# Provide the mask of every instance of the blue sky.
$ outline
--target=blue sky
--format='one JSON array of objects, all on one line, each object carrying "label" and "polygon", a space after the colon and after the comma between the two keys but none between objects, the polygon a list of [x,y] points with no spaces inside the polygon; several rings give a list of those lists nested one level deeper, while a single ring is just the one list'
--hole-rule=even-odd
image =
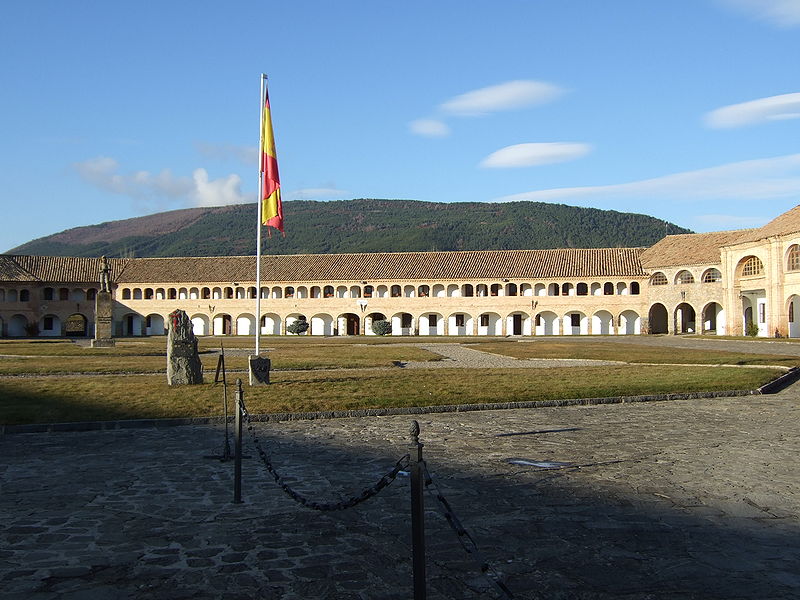
[{"label": "blue sky", "polygon": [[174,1],[130,3],[100,1],[8,0],[0,27],[0,187],[5,215],[0,251],[67,228],[181,208],[256,201],[260,73],[267,72],[284,199],[334,200],[367,197],[450,202],[536,200],[649,214],[700,232],[758,226],[800,202],[800,0],[547,1],[541,0],[389,2]]}]

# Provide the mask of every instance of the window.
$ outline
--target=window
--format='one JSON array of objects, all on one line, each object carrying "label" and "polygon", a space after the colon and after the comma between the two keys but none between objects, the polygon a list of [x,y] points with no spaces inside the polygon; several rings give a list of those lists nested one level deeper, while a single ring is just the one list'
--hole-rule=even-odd
[{"label": "window", "polygon": [[48,316],[43,318],[43,329],[48,331],[52,331],[54,328],[54,321],[53,317]]},{"label": "window", "polygon": [[480,326],[483,327],[488,327],[489,325],[489,315],[487,314],[484,314],[480,315]]},{"label": "window", "polygon": [[577,284],[577,295],[582,296],[588,295],[588,287],[586,283],[581,282]]},{"label": "window", "polygon": [[67,288],[60,288],[59,291],[59,300],[62,301],[68,301],[69,299],[69,289]]},{"label": "window", "polygon": [[390,293],[391,297],[401,297],[401,287],[398,285],[392,285],[391,288]]},{"label": "window", "polygon": [[54,289],[50,287],[48,287],[43,289],[43,299],[46,301],[52,301],[54,298]]},{"label": "window", "polygon": [[94,288],[89,288],[87,291],[86,295],[87,299],[91,301],[96,299],[97,290]]},{"label": "window", "polygon": [[570,315],[570,321],[571,327],[579,327],[580,325],[580,315],[575,313],[571,314]]},{"label": "window", "polygon": [[437,315],[433,314],[430,314],[428,318],[429,326],[432,327],[436,327],[437,325]]},{"label": "window", "polygon": [[403,313],[401,317],[401,327],[404,328],[411,328],[412,324],[412,315],[408,313]]},{"label": "window", "polygon": [[765,312],[766,304],[761,302],[758,306],[758,310],[759,322],[760,323],[762,324],[766,322],[766,317]]},{"label": "window", "polygon": [[614,293],[614,287],[613,283],[607,281],[604,285],[603,290],[603,294],[606,295],[613,295]]},{"label": "window", "polygon": [[795,322],[794,315],[794,303],[793,301],[789,303],[789,309],[788,320],[791,324]]},{"label": "window", "polygon": [[668,281],[664,273],[658,272],[651,277],[650,284],[654,286],[663,285],[667,285]]},{"label": "window", "polygon": [[717,282],[721,280],[721,275],[720,271],[715,268],[711,268],[704,272],[702,279],[702,283],[712,283]]},{"label": "window", "polygon": [[639,295],[640,293],[640,284],[637,282],[632,282],[630,287],[631,293],[631,295]]},{"label": "window", "polygon": [[131,299],[131,290],[127,288],[122,290],[122,298],[123,300],[127,300]]},{"label": "window", "polygon": [[464,327],[465,323],[464,314],[456,314],[455,317],[455,326],[458,327]]},{"label": "window", "polygon": [[763,275],[763,264],[759,258],[754,256],[750,256],[743,265],[742,273],[742,277],[753,276]]},{"label": "window", "polygon": [[372,298],[374,290],[373,286],[369,285],[366,285],[364,289],[364,297],[367,298]]},{"label": "window", "polygon": [[692,274],[688,270],[680,271],[676,277],[676,283],[681,284],[690,284],[694,283],[694,278]]},{"label": "window", "polygon": [[800,247],[796,244],[790,247],[788,254],[787,266],[787,270],[792,271],[800,270]]},{"label": "window", "polygon": [[294,297],[295,291],[296,290],[292,287],[290,286],[285,289],[285,296],[286,298],[290,298]]}]

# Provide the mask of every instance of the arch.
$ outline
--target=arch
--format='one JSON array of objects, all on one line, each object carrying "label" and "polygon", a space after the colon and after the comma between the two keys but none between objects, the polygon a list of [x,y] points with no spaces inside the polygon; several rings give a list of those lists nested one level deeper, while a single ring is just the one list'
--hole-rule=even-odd
[{"label": "arch", "polygon": [[622,335],[637,335],[641,333],[641,319],[638,313],[632,310],[625,310],[620,314],[617,334]]},{"label": "arch", "polygon": [[534,287],[534,295],[538,297],[541,296],[546,296],[547,294],[547,287],[542,283],[536,283]]},{"label": "arch", "polygon": [[479,315],[478,320],[478,335],[489,336],[495,336],[502,335],[502,320],[499,314],[492,312],[486,312]]},{"label": "arch", "polygon": [[18,291],[15,289],[10,289],[8,292],[7,297],[7,301],[11,303],[16,303],[18,300],[19,294],[18,296]]},{"label": "arch", "polygon": [[200,295],[200,291],[198,287],[191,287],[189,290],[189,299],[195,299],[193,300],[199,299]]},{"label": "arch", "polygon": [[[638,291],[633,292],[632,286],[630,289],[626,282],[618,282],[616,286],[616,295],[628,295],[629,293],[633,294],[634,293],[638,294]],[[638,290],[638,283],[634,282],[630,286],[636,285]]]},{"label": "arch", "polygon": [[234,297],[234,291],[233,287],[229,286],[227,286],[223,288],[223,299],[233,299]]},{"label": "arch", "polygon": [[502,296],[501,291],[503,290],[503,286],[500,284],[496,283],[489,285],[489,295],[493,297]]},{"label": "arch", "polygon": [[518,294],[518,285],[515,283],[507,283],[505,287],[505,291],[504,295],[507,296],[517,296]]},{"label": "arch", "polygon": [[718,303],[714,302],[710,302],[702,309],[701,324],[701,333],[715,333],[718,335],[725,335],[726,326],[725,319],[725,313],[723,307]]},{"label": "arch", "polygon": [[796,244],[792,244],[788,249],[786,255],[786,271],[795,271],[800,270],[800,245]]},{"label": "arch", "polygon": [[580,311],[570,311],[563,316],[563,335],[588,335],[589,320],[586,314]]},{"label": "arch", "polygon": [[476,296],[481,297],[487,297],[489,294],[488,286],[485,284],[477,284],[476,287]]},{"label": "arch", "polygon": [[163,317],[159,314],[153,313],[145,316],[145,331],[146,335],[166,335],[165,321]]},{"label": "arch", "polygon": [[[61,287],[58,291],[58,300],[61,301],[68,301],[69,299],[69,289],[65,287]],[[138,299],[141,299],[141,292],[139,289],[140,295]],[[136,298],[135,295],[134,298]]]},{"label": "arch", "polygon": [[257,291],[255,286],[248,286],[247,291],[247,298],[250,299],[256,299],[257,297]]},{"label": "arch", "polygon": [[675,334],[695,333],[697,329],[696,324],[696,312],[693,306],[689,303],[683,302],[677,306],[674,313],[675,325]]},{"label": "arch", "polygon": [[432,312],[427,312],[420,316],[419,327],[419,335],[444,335],[445,322],[443,317],[440,313]]},{"label": "arch", "polygon": [[603,288],[603,295],[614,295],[614,284],[611,282],[605,282]]},{"label": "arch", "polygon": [[692,284],[696,282],[693,275],[690,271],[686,270],[681,270],[676,274],[674,283],[679,285],[686,284]]},{"label": "arch", "polygon": [[233,331],[233,324],[231,315],[225,313],[221,313],[214,316],[212,323],[212,335],[218,336],[227,335],[231,335]]},{"label": "arch", "polygon": [[338,335],[343,336],[356,336],[360,334],[360,330],[361,320],[359,316],[353,313],[344,313],[337,316]]},{"label": "arch", "polygon": [[274,313],[263,314],[260,320],[261,334],[264,335],[280,335],[282,331],[281,326],[282,320],[280,316]]},{"label": "arch", "polygon": [[736,268],[737,277],[756,277],[763,276],[764,272],[764,265],[759,257],[751,255],[741,259]]},{"label": "arch", "polygon": [[[279,286],[274,286],[271,290],[271,298],[274,299],[282,299],[283,297],[283,288]],[[331,297],[333,294],[333,292],[331,292]],[[333,289],[331,286],[331,290]]]},{"label": "arch", "polygon": [[310,290],[311,298],[315,299],[323,297],[322,296],[322,290],[320,286],[312,286]]},{"label": "arch", "polygon": [[551,283],[548,285],[547,294],[549,296],[559,296],[560,294],[560,287],[558,283]]},{"label": "arch", "polygon": [[446,293],[447,297],[460,297],[461,293],[460,286],[457,284],[449,284],[447,287],[447,291]]},{"label": "arch", "polygon": [[535,334],[538,335],[559,335],[560,331],[558,315],[554,312],[550,311],[542,311],[536,315],[534,320]]},{"label": "arch", "polygon": [[191,317],[192,326],[194,335],[199,336],[203,336],[208,335],[209,331],[209,320],[207,316],[203,314],[196,314]]},{"label": "arch", "polygon": [[42,291],[42,297],[44,301],[53,301],[54,299],[54,288],[50,287],[45,287]]},{"label": "arch", "polygon": [[71,291],[71,302],[82,302],[86,300],[86,294],[83,289],[76,288]]},{"label": "arch", "polygon": [[248,313],[241,313],[236,320],[236,335],[255,335],[255,315]]},{"label": "arch", "polygon": [[507,316],[506,327],[506,331],[508,335],[520,336],[532,334],[531,321],[530,315],[521,311],[516,311],[511,313]]},{"label": "arch", "polygon": [[64,335],[67,337],[86,337],[89,333],[88,320],[86,316],[80,313],[75,313],[68,316],[64,323]]},{"label": "arch", "polygon": [[601,284],[597,282],[593,282],[590,287],[590,295],[594,296],[598,296],[602,295],[603,291]]},{"label": "arch", "polygon": [[395,284],[391,286],[390,291],[390,296],[394,298],[397,297],[401,297],[402,293],[402,290],[400,285]]},{"label": "arch", "polygon": [[181,299],[188,299],[188,292],[187,288],[183,287],[178,290],[178,298]]},{"label": "arch", "polygon": [[473,323],[472,316],[463,312],[456,312],[449,315],[447,329],[450,336],[460,336],[471,335],[473,330]]},{"label": "arch", "polygon": [[125,300],[130,300],[131,298],[131,290],[128,288],[124,288],[122,291],[122,299]]},{"label": "arch", "polygon": [[135,313],[127,313],[122,318],[121,326],[122,332],[122,336],[141,336],[144,321],[142,315]]},{"label": "arch", "polygon": [[800,337],[800,296],[796,295],[791,295],[787,301],[788,325],[787,335],[791,338],[796,338]]},{"label": "arch", "polygon": [[201,291],[201,298],[204,299],[211,299],[211,289],[208,287],[203,287]]},{"label": "arch", "polygon": [[374,286],[370,285],[365,285],[363,292],[364,298],[372,298],[374,293]]},{"label": "arch", "polygon": [[332,316],[324,313],[313,315],[310,322],[310,334],[318,336],[330,336],[334,335],[334,320]]},{"label": "arch", "polygon": [[385,298],[389,296],[389,288],[385,285],[379,285],[376,289],[376,293],[377,297],[381,298]]},{"label": "arch", "polygon": [[27,335],[28,324],[28,320],[24,315],[16,314],[9,319],[8,326],[8,337],[23,337]]},{"label": "arch", "polygon": [[529,283],[521,283],[520,286],[520,295],[523,296],[529,297],[533,296],[533,286]]},{"label": "arch", "polygon": [[655,303],[650,307],[648,315],[649,333],[654,334],[663,334],[668,333],[668,313],[666,307],[660,303]]},{"label": "arch", "polygon": [[38,327],[40,336],[45,337],[57,337],[61,336],[61,320],[56,314],[45,314],[39,321]]},{"label": "arch", "polygon": [[432,297],[445,297],[446,293],[445,285],[440,284],[435,284],[432,288]]},{"label": "arch", "polygon": [[414,335],[413,326],[413,316],[409,313],[402,312],[394,314],[391,318],[392,330],[392,335],[397,336],[404,335],[402,336]]},{"label": "arch", "polygon": [[417,293],[418,297],[427,297],[431,294],[429,285],[420,285],[419,287],[418,285]]},{"label": "arch", "polygon": [[651,276],[650,281],[650,285],[653,286],[668,285],[668,280],[666,276],[663,272],[656,272]]},{"label": "arch", "polygon": [[335,291],[333,286],[331,285],[326,285],[323,290],[323,294],[324,298],[330,298],[334,297]]},{"label": "arch", "polygon": [[570,282],[564,282],[561,287],[561,296],[575,296],[575,286]]},{"label": "arch", "polygon": [[237,299],[245,299],[248,297],[247,296],[245,288],[240,286],[236,286],[234,291],[236,300]]},{"label": "arch", "polygon": [[349,298],[360,298],[361,296],[361,287],[357,285],[355,285],[350,287],[349,294],[350,294]]},{"label": "arch", "polygon": [[614,335],[614,329],[613,316],[608,310],[599,310],[592,315],[591,328],[591,333],[594,335]]},{"label": "arch", "polygon": [[336,298],[342,299],[350,297],[349,296],[348,287],[344,285],[340,285],[336,287]]},{"label": "arch", "polygon": [[[295,290],[294,286],[286,286],[283,293],[283,297],[288,299],[290,298],[294,298],[295,294]],[[340,298],[344,297],[344,295],[339,295]]]},{"label": "arch", "polygon": [[702,283],[713,283],[721,281],[722,277],[721,273],[718,269],[714,268],[709,268],[704,271],[701,277]]},{"label": "arch", "polygon": [[307,287],[305,286],[298,286],[296,289],[296,294],[297,298],[299,298],[304,299],[309,297],[309,292]]},{"label": "arch", "polygon": [[364,317],[364,334],[372,336],[377,334],[372,329],[373,323],[379,321],[387,321],[386,315],[382,313],[378,312],[371,312]]},{"label": "arch", "polygon": [[406,297],[415,297],[416,295],[416,287],[413,285],[405,285],[403,289],[403,296]]},{"label": "arch", "polygon": [[461,290],[461,297],[473,297],[475,294],[474,286],[468,283],[462,285]]},{"label": "arch", "polygon": [[[630,283],[630,294],[633,295],[639,295],[640,293],[640,283],[636,281]],[[627,292],[622,292],[623,294]]]},{"label": "arch", "polygon": [[576,295],[581,296],[587,296],[589,292],[589,290],[588,285],[584,282],[579,282],[576,286]]}]

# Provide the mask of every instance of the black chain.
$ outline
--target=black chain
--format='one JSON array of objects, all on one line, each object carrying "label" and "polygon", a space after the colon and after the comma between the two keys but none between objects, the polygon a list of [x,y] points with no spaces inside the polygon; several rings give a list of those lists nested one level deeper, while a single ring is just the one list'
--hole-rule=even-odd
[{"label": "black chain", "polygon": [[426,489],[436,498],[439,503],[441,512],[450,526],[456,534],[458,540],[464,550],[478,565],[481,572],[487,579],[499,592],[502,598],[510,600],[514,598],[513,594],[505,585],[498,574],[485,558],[478,548],[473,538],[461,523],[429,472],[427,464],[423,462]]},{"label": "black chain", "polygon": [[324,503],[311,500],[302,495],[287,484],[275,469],[267,452],[262,448],[254,429],[250,416],[246,409],[243,401],[241,401],[241,409],[252,437],[254,445],[264,465],[281,489],[293,500],[310,509],[321,511],[333,511],[351,508],[373,497],[394,481],[401,470],[408,470],[410,458],[408,454],[399,459],[393,469],[386,474],[374,485],[363,490],[360,494],[341,501]]}]

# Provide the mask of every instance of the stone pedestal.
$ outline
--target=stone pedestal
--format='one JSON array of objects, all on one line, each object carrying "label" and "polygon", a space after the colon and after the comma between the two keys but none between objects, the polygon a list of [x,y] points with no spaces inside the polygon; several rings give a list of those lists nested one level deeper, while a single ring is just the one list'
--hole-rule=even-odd
[{"label": "stone pedestal", "polygon": [[264,385],[270,385],[270,378],[271,362],[269,358],[262,357],[254,355],[249,355],[249,382],[251,386]]},{"label": "stone pedestal", "polygon": [[113,301],[111,293],[107,291],[101,291],[97,293],[95,301],[95,333],[94,338],[91,343],[91,347],[114,347],[115,341],[112,337],[113,315]]},{"label": "stone pedestal", "polygon": [[192,324],[186,313],[181,310],[177,310],[169,315],[169,323],[167,345],[167,379],[169,385],[201,384],[203,380],[202,365],[199,358],[197,339],[194,334]]}]

